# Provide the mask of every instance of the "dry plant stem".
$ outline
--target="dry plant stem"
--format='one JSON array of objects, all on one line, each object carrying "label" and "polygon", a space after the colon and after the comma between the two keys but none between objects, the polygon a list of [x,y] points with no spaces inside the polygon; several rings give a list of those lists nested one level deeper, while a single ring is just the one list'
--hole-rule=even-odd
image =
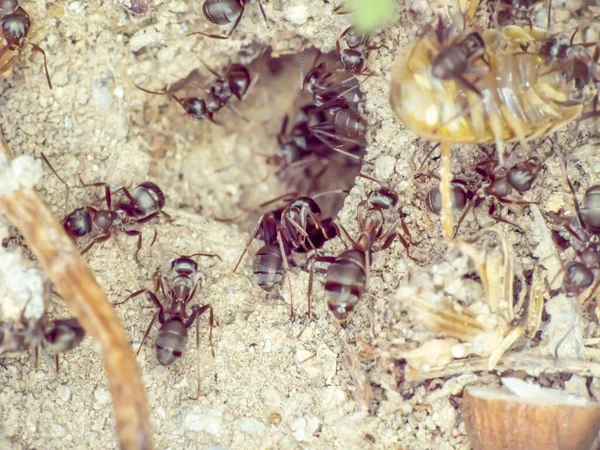
[{"label": "dry plant stem", "polygon": [[[510,353],[505,353],[494,369],[498,373],[515,370],[521,370],[532,376],[538,376],[542,374],[575,374],[584,377],[600,377],[600,363],[570,358],[557,358],[528,354],[518,351]],[[419,372],[414,379],[421,381],[429,379],[446,377],[484,371],[488,370],[489,357],[476,357],[465,360],[454,361],[442,367],[432,367],[428,370]]]},{"label": "dry plant stem", "polygon": [[[0,197],[0,211],[18,228],[37,257],[45,272],[54,283],[58,291],[67,303],[71,311],[87,332],[99,343],[113,401],[118,439],[122,449],[153,449],[152,432],[149,420],[149,412],[139,369],[124,330],[114,312],[101,288],[90,271],[85,261],[58,221],[47,208],[34,190],[22,188]],[[12,155],[3,138],[0,147],[0,159],[5,161],[0,167],[8,165]]]},{"label": "dry plant stem", "polygon": [[452,239],[453,233],[452,197],[451,196],[451,180],[452,176],[451,171],[451,144],[447,143],[441,143],[440,147],[441,151],[440,171],[440,187],[442,207],[441,216],[443,227],[443,236],[448,239]]}]

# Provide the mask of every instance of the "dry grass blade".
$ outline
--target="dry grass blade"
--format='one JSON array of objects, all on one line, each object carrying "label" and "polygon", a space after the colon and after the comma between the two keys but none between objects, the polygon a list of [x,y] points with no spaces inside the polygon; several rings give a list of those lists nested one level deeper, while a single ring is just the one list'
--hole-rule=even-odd
[{"label": "dry grass blade", "polygon": [[3,138],[0,147],[0,184],[2,188],[0,199],[0,211],[18,228],[39,260],[41,265],[87,333],[91,335],[99,344],[113,400],[117,432],[121,449],[153,449],[148,407],[138,367],[124,330],[116,316],[105,295],[79,252],[58,221],[47,208],[34,190],[21,184],[19,169],[11,162],[12,154]]}]

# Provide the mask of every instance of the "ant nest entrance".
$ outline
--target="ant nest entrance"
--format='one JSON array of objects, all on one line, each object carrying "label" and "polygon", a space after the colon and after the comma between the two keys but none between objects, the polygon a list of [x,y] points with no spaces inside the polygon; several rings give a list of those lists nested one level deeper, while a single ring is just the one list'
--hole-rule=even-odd
[{"label": "ant nest entrance", "polygon": [[[270,197],[249,188],[242,195],[240,207],[250,213],[239,221],[244,228],[251,230],[258,215],[285,206],[291,199],[301,196],[316,198],[324,218],[335,218],[360,171],[360,162],[365,153],[366,141],[364,136],[352,137],[343,134],[342,121],[350,122],[345,127],[360,127],[364,125],[358,111],[359,103],[362,99],[357,79],[342,71],[327,72],[326,67],[335,67],[336,59],[335,53],[323,54],[314,49],[288,55],[277,55],[268,51],[251,65],[258,78],[257,85],[263,83],[268,89],[260,89],[262,93],[270,90],[253,104],[245,105],[250,111],[265,102],[269,105],[270,116],[264,118],[275,125],[276,133],[267,135],[271,144],[252,151],[265,170],[265,175],[261,182],[269,186]],[[335,107],[341,103],[357,116],[341,117]],[[352,117],[359,117],[360,123],[352,123]]]},{"label": "ant nest entrance", "polygon": [[[223,82],[231,84],[234,65],[214,65],[207,63],[162,88],[156,81],[139,80],[139,96],[145,101],[140,122],[148,125],[139,129],[154,150],[149,173],[170,178],[165,194],[175,205],[227,223],[236,223],[243,230],[252,231],[260,214],[287,206],[290,200],[300,196],[316,197],[324,218],[335,218],[360,170],[360,162],[365,153],[365,122],[359,111],[361,101],[360,80],[346,72],[336,70],[336,53],[322,54],[314,48],[293,54],[279,55],[259,44],[243,46],[238,57],[240,67],[246,67],[249,74],[249,87],[238,99],[233,96],[212,115],[193,102],[201,98],[209,109],[209,90]],[[220,151],[207,151],[214,146]]]}]

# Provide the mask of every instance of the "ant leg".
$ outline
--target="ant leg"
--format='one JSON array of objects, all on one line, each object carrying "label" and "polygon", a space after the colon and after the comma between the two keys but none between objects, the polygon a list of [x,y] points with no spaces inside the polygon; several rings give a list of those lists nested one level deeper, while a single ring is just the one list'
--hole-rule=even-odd
[{"label": "ant leg", "polygon": [[596,292],[600,286],[600,279],[598,279],[598,280],[592,288],[590,293],[585,300],[581,303],[582,305],[582,310],[585,310],[589,304],[593,299]]},{"label": "ant leg", "polygon": [[[164,92],[154,91],[143,88],[140,86],[134,83],[134,86],[138,89],[142,91],[150,94],[159,95],[169,95],[169,93],[168,92]],[[176,101],[180,101],[176,98],[175,99]]]},{"label": "ant leg", "polygon": [[50,169],[53,173],[65,186],[66,193],[65,196],[65,217],[68,213],[68,206],[70,194],[70,187],[66,182],[56,171],[50,163],[46,156],[42,153],[40,153],[41,157],[44,162]]},{"label": "ant leg", "polygon": [[129,300],[142,294],[146,294],[155,305],[156,306],[161,310],[163,309],[162,305],[159,301],[154,292],[151,291],[147,289],[141,289],[135,292],[134,292],[122,301],[114,303],[112,303],[113,306],[120,305],[121,305],[129,301]]},{"label": "ant leg", "polygon": [[286,273],[286,278],[287,276],[290,295],[290,315],[293,321],[295,316],[293,296],[293,292],[290,273],[290,268],[288,262],[288,254],[282,240],[281,230],[277,230],[277,239],[282,257],[283,262]]},{"label": "ant leg", "polygon": [[232,28],[226,37],[230,38],[236,30],[238,27],[244,15],[246,7],[242,4],[241,10],[240,13],[236,19]]},{"label": "ant leg", "polygon": [[140,231],[136,230],[124,230],[125,234],[131,236],[137,236],[137,246],[135,253],[134,258],[139,264],[139,259],[138,257],[140,249],[141,251],[142,241],[142,234]]},{"label": "ant leg", "polygon": [[157,237],[157,233],[158,234],[156,230],[154,230],[154,235],[150,245],[150,247],[152,247],[156,241]]},{"label": "ant leg", "polygon": [[[417,261],[410,253],[410,245],[408,241],[401,235],[396,231],[397,227],[401,224],[403,224],[403,219],[397,219],[383,235],[379,239],[384,243],[377,247],[377,251],[384,250],[390,247],[394,240],[398,238],[405,249],[409,258],[416,262]],[[405,226],[404,224],[403,230]]]},{"label": "ant leg", "polygon": [[483,99],[483,96],[481,92],[476,86],[461,75],[455,75],[455,80],[465,88],[473,92],[481,99]]},{"label": "ant leg", "polygon": [[204,253],[195,253],[193,254],[188,256],[190,257],[201,256],[213,258],[214,257],[218,258],[221,262],[222,260],[222,259],[218,254]]},{"label": "ant leg", "polygon": [[470,200],[460,217],[458,221],[455,229],[452,235],[452,239],[455,239],[458,233],[460,227],[462,223],[471,209],[473,208],[474,203],[474,199],[473,199],[471,200]]},{"label": "ant leg", "polygon": [[156,211],[143,218],[135,220],[136,223],[146,223],[150,221],[156,217],[159,213],[159,211]]},{"label": "ant leg", "polygon": [[[203,283],[202,278],[198,278],[198,279],[195,284],[193,289],[187,298],[184,302],[185,304],[189,303],[196,293],[198,288],[202,289],[202,287]],[[191,322],[190,325],[191,327]]]},{"label": "ant leg", "polygon": [[234,106],[229,103],[226,103],[225,106],[229,109],[235,114],[246,122],[249,122],[249,119],[240,111]]},{"label": "ant leg", "polygon": [[[316,262],[331,263],[335,261],[336,257],[330,256],[316,255],[312,260],[310,264],[309,277],[308,287],[307,294],[307,313],[309,321],[312,315],[311,310],[311,304],[313,284],[314,270],[314,265]],[[299,338],[301,334],[297,336]]]},{"label": "ant leg", "polygon": [[[298,233],[304,238],[308,241],[312,249],[316,251],[317,250],[310,238],[308,234],[297,222],[292,219],[288,217],[284,218],[286,224],[288,224],[295,228]],[[319,230],[319,225],[315,224]],[[319,223],[320,225],[320,220]]]},{"label": "ant leg", "polygon": [[145,332],[138,348],[136,352],[136,357],[138,356],[143,345],[155,321],[159,314],[159,311],[158,311],[154,313],[154,314]]},{"label": "ant leg", "polygon": [[[349,239],[353,246],[356,246],[356,241],[352,238],[344,227],[339,223],[335,221],[334,220],[334,224],[339,228],[337,229],[341,229],[348,239]],[[346,243],[344,241],[344,243],[346,246],[347,247]],[[341,239],[341,234],[340,237]]]},{"label": "ant leg", "polygon": [[53,88],[50,77],[47,64],[47,59],[45,51],[40,47],[38,45],[33,43],[34,42],[27,41],[33,48],[35,50],[41,53],[43,57],[44,61],[44,68],[46,77],[49,88],[51,89]]},{"label": "ant leg", "polygon": [[253,240],[256,236],[261,225],[266,215],[264,213],[259,219],[253,231],[250,235],[250,237],[242,253],[233,270],[233,272],[236,272],[238,267],[240,264],[249,247]]},{"label": "ant leg", "polygon": [[556,148],[562,170],[564,175],[567,182],[568,187],[571,194],[576,211],[577,217],[580,225],[584,230],[586,229],[580,209],[578,200],[576,196],[574,187],[568,176],[566,159],[561,147],[552,140],[551,141],[554,148]]},{"label": "ant leg", "polygon": [[108,234],[104,235],[101,236],[95,239],[86,247],[81,251],[81,255],[85,255],[95,244],[104,242],[110,238],[112,234],[109,232]]},{"label": "ant leg", "polygon": [[[209,342],[212,350],[213,342],[212,341],[212,333],[214,325],[214,316],[213,309],[212,305],[203,305],[201,306],[197,305],[192,306],[193,312],[191,316],[185,324],[184,323],[185,328],[189,328],[193,324],[195,320],[201,316],[207,311],[209,311]],[[214,358],[214,350],[212,352]]]},{"label": "ant leg", "polygon": [[263,7],[261,0],[257,0],[257,2],[258,4],[264,19],[265,23],[265,24],[268,28],[268,23],[266,14]]}]

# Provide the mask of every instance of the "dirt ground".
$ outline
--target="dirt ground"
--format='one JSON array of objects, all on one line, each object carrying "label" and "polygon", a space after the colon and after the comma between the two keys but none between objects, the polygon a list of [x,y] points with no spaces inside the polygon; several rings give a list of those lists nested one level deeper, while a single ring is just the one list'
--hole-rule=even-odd
[{"label": "dirt ground", "polygon": [[[525,359],[512,365],[510,358],[494,371],[455,370],[422,383],[404,375],[404,358],[387,360],[380,355],[399,347],[413,349],[433,336],[410,319],[410,309],[399,300],[397,289],[435,285],[462,298],[481,295],[481,287],[465,276],[473,272],[472,263],[442,242],[439,219],[425,208],[425,197],[434,180],[414,180],[411,176],[432,145],[408,131],[394,117],[388,102],[388,76],[395,58],[420,34],[402,3],[390,27],[373,37],[374,44],[387,46],[371,52],[367,66],[377,74],[360,85],[365,99],[361,109],[369,125],[367,159],[374,164],[364,170],[396,190],[414,242],[412,262],[399,241],[374,257],[369,291],[343,329],[328,312],[323,293],[322,274],[317,274],[312,321],[305,321],[308,274],[295,267],[290,273],[298,318],[290,320],[290,296],[287,285],[267,293],[252,282],[250,258],[246,257],[238,273],[231,272],[246,243],[252,224],[247,216],[232,225],[215,219],[236,218],[247,210],[290,189],[278,182],[264,155],[275,152],[282,117],[300,102],[300,50],[316,48],[329,53],[348,24],[348,16],[332,14],[333,6],[317,0],[264,0],[268,27],[255,4],[250,4],[233,40],[219,40],[186,34],[195,31],[224,34],[224,28],[210,24],[201,13],[202,1],[156,1],[148,14],[134,16],[129,12],[130,2],[32,1],[22,4],[34,19],[32,39],[46,51],[54,90],[46,85],[40,55],[27,51],[1,83],[0,127],[15,154],[45,155],[70,186],[79,186],[79,180],[133,186],[149,179],[163,188],[172,222],[161,220],[146,225],[139,265],[134,259],[135,239],[123,235],[93,248],[86,258],[113,303],[142,287],[150,287],[157,266],[166,270],[175,255],[203,252],[217,253],[223,260],[199,258],[204,284],[197,301],[214,305],[214,359],[207,342],[207,319],[201,318],[202,345],[197,357],[193,329],[182,361],[168,368],[157,363],[150,339],[138,356],[152,414],[157,449],[313,448],[469,449],[460,406],[462,388],[469,383],[497,384],[499,375],[508,373],[585,396],[600,392],[596,316],[593,308],[580,319],[578,330],[590,366],[546,372]],[[4,359],[0,370],[0,448],[116,448],[109,392],[95,344],[88,337],[77,349],[61,358],[61,372],[55,377],[43,362],[35,371],[27,357]],[[134,85],[158,91],[198,70],[200,81],[213,79],[202,62],[219,71],[238,60],[241,46],[260,50],[269,45],[281,57],[276,71],[261,59],[250,66],[261,77],[239,108],[247,122],[226,110],[222,115],[225,126],[187,120],[180,106],[165,96],[146,94]],[[558,272],[561,264],[547,255],[554,253],[540,212],[574,208],[551,143],[542,140],[531,145],[545,161],[540,179],[525,198],[539,205],[510,219],[523,229],[500,225],[521,271],[533,270],[534,258],[546,260],[549,274]],[[577,130],[573,124],[559,136],[569,155],[569,171],[580,197],[599,178],[598,135],[593,126]],[[140,296],[116,309],[136,350],[155,309]],[[356,233],[356,207],[376,184],[359,177],[338,216],[351,235]],[[64,188],[46,167],[39,191],[58,216],[64,214]],[[546,355],[558,353],[561,318],[572,313],[553,297],[555,308],[546,310],[556,325],[545,330]],[[481,153],[474,147],[460,146],[453,155],[453,172],[465,171]],[[94,189],[71,189],[69,211],[101,197]],[[481,207],[463,225],[465,235],[493,222]],[[565,28],[573,27],[574,19],[557,4],[557,21]],[[57,301],[47,307],[50,317],[68,316],[65,305]],[[337,254],[344,246],[336,240],[326,245],[327,254]],[[335,189],[348,182],[335,179],[322,188]],[[539,344],[539,336],[517,350]],[[583,355],[574,350],[565,355],[572,359]],[[437,163],[432,160],[426,170],[437,171]],[[198,378],[202,395],[194,400]],[[150,247],[154,229],[158,233],[156,243]],[[305,53],[307,67],[314,53]],[[257,241],[250,246],[251,255],[259,246]],[[562,258],[575,256],[571,249]]]}]

